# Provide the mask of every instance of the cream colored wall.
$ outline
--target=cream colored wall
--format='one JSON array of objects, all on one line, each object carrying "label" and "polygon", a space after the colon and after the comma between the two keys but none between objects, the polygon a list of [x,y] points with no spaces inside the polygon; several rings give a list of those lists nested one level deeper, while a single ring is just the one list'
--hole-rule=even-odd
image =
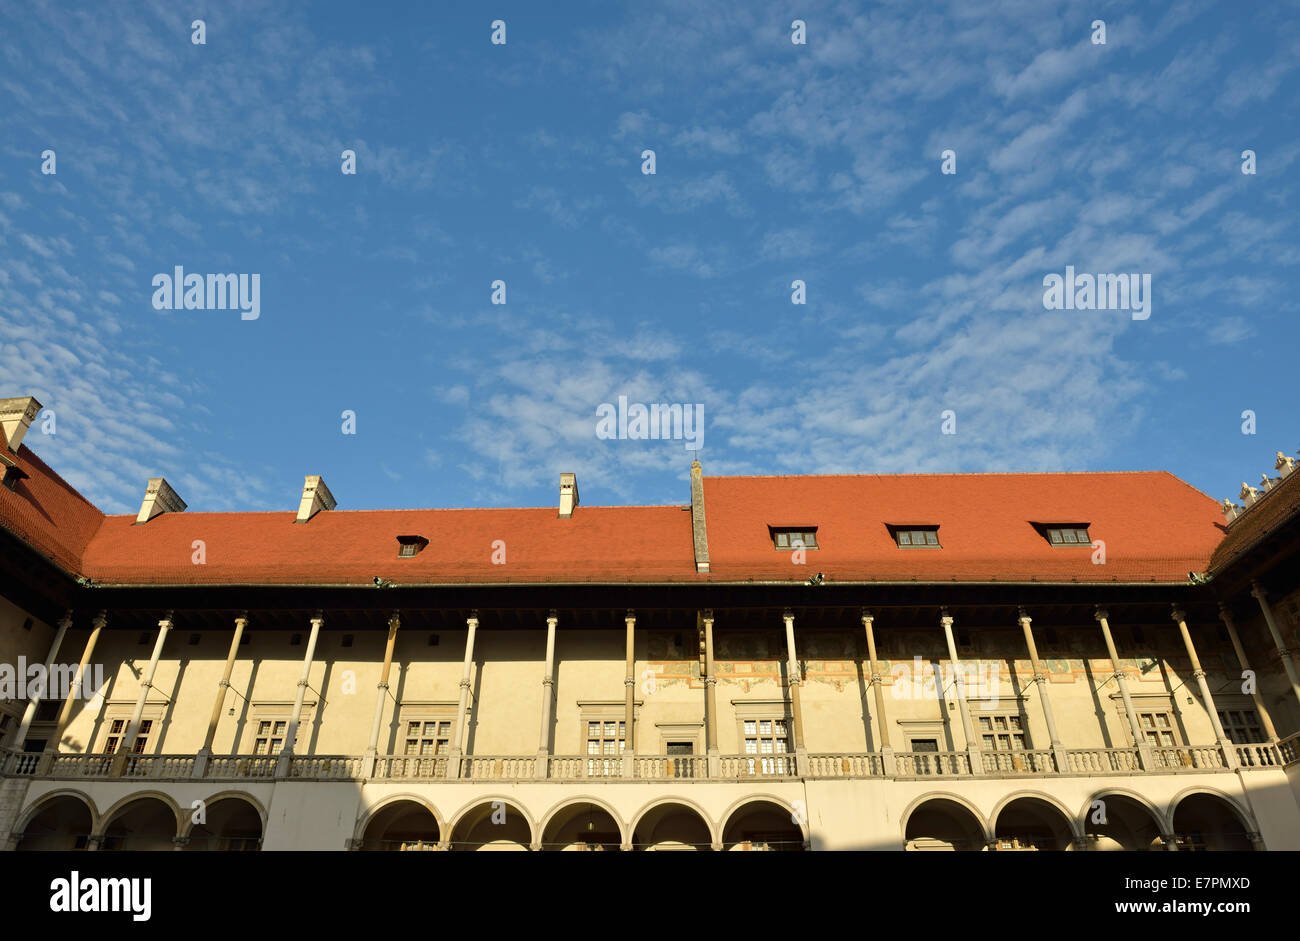
[{"label": "cream colored wall", "polygon": [[[466,745],[472,755],[522,755],[538,751],[546,626],[533,630],[477,631]],[[805,672],[801,696],[807,749],[814,753],[860,753],[878,749],[878,718],[858,631],[801,631],[795,628]],[[368,742],[386,637],[385,630],[353,631],[354,647],[342,647],[343,630],[325,626],[317,647],[305,702],[318,703],[299,739],[316,754],[362,754]],[[1068,748],[1128,746],[1127,720],[1098,631],[1071,632],[1053,649],[1035,628],[1050,680],[1047,688],[1063,743]],[[150,752],[194,753],[203,741],[232,633],[203,630],[195,647],[188,644],[191,632],[179,617],[161,656],[149,702],[159,713]],[[636,640],[637,752],[663,754],[663,726],[699,727],[698,752],[702,753],[705,692],[700,673],[694,624],[675,630],[638,630]],[[622,703],[624,697],[623,626],[619,618],[605,630],[557,630],[553,754],[581,754],[586,751],[580,702]],[[240,646],[214,743],[216,754],[248,753],[256,725],[255,703],[293,703],[309,629],[293,632],[250,629],[248,644]],[[966,742],[952,689],[944,700],[914,695],[912,683],[892,676],[895,666],[915,667],[910,655],[920,655],[923,674],[947,654],[941,631],[890,631],[877,622],[878,654],[883,658],[885,713],[894,750],[907,751],[909,722],[939,723],[941,748],[964,749]],[[775,627],[770,631],[716,632],[719,751],[733,755],[743,751],[736,714],[737,704],[783,701],[784,637]],[[107,717],[131,713],[151,652],[157,623],[115,621],[103,632],[93,661],[105,667],[107,703],[78,700],[66,736],[65,751],[102,748]],[[394,697],[405,703],[457,701],[466,631],[438,631],[439,645],[428,646],[429,632],[404,629],[398,633],[378,752],[402,751]],[[1176,652],[1177,629],[1157,637],[1167,659],[1127,655],[1119,624],[1114,626],[1135,707],[1170,708],[1184,744],[1213,745],[1213,728],[1185,659]],[[1015,709],[1018,695],[1032,748],[1050,748],[1042,701],[1018,630],[978,632],[976,654],[962,654],[964,664],[997,664],[999,709]],[[1204,629],[1194,635],[1219,707],[1248,706],[1230,649]],[[16,662],[17,651],[43,658],[52,632],[48,624],[22,632],[20,612],[11,606],[0,612],[18,627],[0,632]],[[1259,677],[1282,735],[1294,729],[1286,703],[1291,691],[1275,665],[1260,660]],[[76,662],[89,632],[84,623],[68,633],[60,659]],[[290,646],[291,632],[303,635],[300,646]],[[144,630],[151,633],[150,643],[137,643]],[[978,717],[982,704],[971,702],[972,716]]]}]

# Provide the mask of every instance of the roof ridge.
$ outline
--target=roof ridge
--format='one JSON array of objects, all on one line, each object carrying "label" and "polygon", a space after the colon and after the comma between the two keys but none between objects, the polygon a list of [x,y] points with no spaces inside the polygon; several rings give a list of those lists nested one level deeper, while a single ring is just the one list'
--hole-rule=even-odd
[{"label": "roof ridge", "polygon": [[1180,477],[1165,469],[1151,470],[1089,471],[1039,471],[969,472],[923,472],[792,474],[712,475],[705,475],[705,480],[772,479],[842,478],[869,477],[878,478],[955,477],[1030,476],[1034,477],[1057,476],[1117,476],[1121,475],[1146,476],[1166,474],[1181,482]]}]

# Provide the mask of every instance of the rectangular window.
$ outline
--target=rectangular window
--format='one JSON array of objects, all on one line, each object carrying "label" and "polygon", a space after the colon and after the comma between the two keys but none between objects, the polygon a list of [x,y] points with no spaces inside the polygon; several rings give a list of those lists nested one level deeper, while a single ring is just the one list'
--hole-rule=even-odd
[{"label": "rectangular window", "polygon": [[284,739],[287,729],[287,720],[263,720],[258,723],[257,734],[254,751],[256,755],[278,755],[283,749]]},{"label": "rectangular window", "polygon": [[1081,526],[1071,527],[1048,527],[1044,529],[1050,544],[1054,546],[1075,546],[1079,545],[1090,546],[1091,541],[1087,527]]},{"label": "rectangular window", "polygon": [[937,535],[937,527],[914,527],[910,528],[890,527],[892,533],[898,546],[902,548],[912,548],[941,547]]},{"label": "rectangular window", "polygon": [[1217,711],[1225,733],[1233,744],[1254,744],[1267,742],[1256,710],[1247,709],[1222,709]]},{"label": "rectangular window", "polygon": [[987,714],[978,716],[980,732],[984,749],[988,751],[1009,751],[1024,750],[1026,746],[1026,737],[1020,714]]},{"label": "rectangular window", "polygon": [[588,720],[587,724],[586,745],[588,760],[588,776],[619,776],[622,772],[621,756],[625,750],[625,722],[613,720]]},{"label": "rectangular window", "polygon": [[1180,745],[1170,712],[1142,712],[1138,714],[1140,728],[1144,738],[1154,746],[1163,748],[1174,747]]},{"label": "rectangular window", "polygon": [[448,754],[452,723],[448,720],[414,720],[407,723],[404,754],[423,756]]},{"label": "rectangular window", "polygon": [[743,719],[744,751],[746,755],[763,756],[749,761],[750,773],[775,774],[785,774],[793,770],[783,756],[789,753],[789,737],[787,720],[783,717]]},{"label": "rectangular window", "polygon": [[803,529],[771,529],[774,547],[779,550],[814,549],[818,548],[816,537],[816,526]]}]

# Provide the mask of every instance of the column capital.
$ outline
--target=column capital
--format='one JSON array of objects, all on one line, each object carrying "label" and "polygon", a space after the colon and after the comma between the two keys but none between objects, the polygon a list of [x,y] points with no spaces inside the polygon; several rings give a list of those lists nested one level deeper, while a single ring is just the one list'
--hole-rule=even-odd
[{"label": "column capital", "polygon": [[308,620],[314,627],[323,625],[325,619],[322,611],[319,610]]},{"label": "column capital", "polygon": [[400,623],[401,619],[399,610],[394,610],[388,619],[387,623],[390,630],[395,630],[400,629]]},{"label": "column capital", "polygon": [[1251,589],[1250,593],[1261,602],[1265,601],[1267,597],[1267,590],[1261,585],[1257,579],[1251,579]]},{"label": "column capital", "polygon": [[706,677],[705,682],[706,686],[716,687],[717,681],[715,676],[709,675],[711,676]]},{"label": "column capital", "polygon": [[1031,623],[1032,619],[1028,614],[1026,610],[1022,605],[1017,610],[1017,620],[1022,626]]},{"label": "column capital", "polygon": [[794,611],[790,608],[784,608],[782,615],[783,620],[792,622],[794,619]]},{"label": "column capital", "polygon": [[473,609],[467,617],[466,620],[467,626],[473,625],[473,626],[477,627],[479,620],[479,613],[477,609]]},{"label": "column capital", "polygon": [[1233,623],[1233,617],[1230,606],[1224,602],[1220,602],[1218,605],[1219,617],[1226,623]]},{"label": "column capital", "polygon": [[247,613],[247,611],[241,611],[239,615],[236,616],[234,620],[236,625],[240,627],[247,627],[249,620]]},{"label": "column capital", "polygon": [[92,623],[92,627],[96,629],[104,627],[108,619],[108,612],[105,610],[100,610],[93,619]]},{"label": "column capital", "polygon": [[1100,622],[1104,621],[1108,621],[1108,609],[1103,606],[1096,606],[1094,612],[1094,619]]},{"label": "column capital", "polygon": [[1171,609],[1170,616],[1175,623],[1182,624],[1186,619],[1185,611],[1176,604],[1172,604]]},{"label": "column capital", "polygon": [[632,609],[627,609],[625,616],[625,624],[634,625],[636,620],[636,612]]},{"label": "column capital", "polygon": [[946,628],[951,627],[954,622],[954,618],[951,616],[947,607],[945,606],[940,608],[940,616],[939,620],[941,625]]},{"label": "column capital", "polygon": [[860,612],[860,617],[864,625],[874,622],[874,614],[870,609],[863,607]]},{"label": "column capital", "polygon": [[60,628],[65,629],[71,626],[73,622],[73,609],[70,608],[65,610],[65,612],[58,621],[57,626]]},{"label": "column capital", "polygon": [[708,623],[712,623],[715,619],[713,609],[709,608],[701,610],[701,620]]}]

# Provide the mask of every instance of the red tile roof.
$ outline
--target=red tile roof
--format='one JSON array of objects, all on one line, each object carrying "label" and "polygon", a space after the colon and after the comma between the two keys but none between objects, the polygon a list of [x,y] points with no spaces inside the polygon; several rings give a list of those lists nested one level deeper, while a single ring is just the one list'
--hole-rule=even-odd
[{"label": "red tile roof", "polygon": [[[704,490],[712,574],[721,579],[804,579],[820,571],[831,581],[924,581],[1187,582],[1188,571],[1203,572],[1222,534],[1217,503],[1167,472],[1098,473],[779,476],[705,478]],[[1093,564],[1090,547],[1052,547],[1033,525],[1037,523],[1088,523],[1090,536],[1105,543],[1105,564]],[[791,551],[774,551],[767,527],[817,526],[817,550],[807,550],[805,565],[793,565]],[[886,524],[937,524],[940,548],[903,549],[896,545]]]},{"label": "red tile roof", "polygon": [[3,435],[0,431],[0,448],[28,477],[17,482],[13,491],[0,486],[0,525],[31,546],[39,553],[69,572],[79,572],[81,558],[88,544],[105,518],[104,514],[44,463],[25,445],[20,445],[17,455],[8,451],[2,442]]},{"label": "red tile roof", "polygon": [[[130,515],[105,516],[23,446],[15,459],[29,476],[12,493],[0,487],[0,524],[66,570],[104,584],[370,584],[375,576],[402,584],[795,581],[823,572],[828,581],[935,581],[1146,582],[1185,583],[1189,572],[1204,572],[1222,536],[1218,503],[1168,473],[857,475],[704,478],[711,573],[695,572],[690,512],[682,507],[579,507],[571,519],[558,519],[556,508],[323,511],[305,524],[294,523],[295,512],[166,513],[138,527]],[[1033,523],[1089,523],[1091,536],[1106,543],[1106,563],[1093,565],[1091,548],[1054,548],[1034,529]],[[819,549],[807,551],[806,565],[792,565],[792,553],[774,550],[768,526],[816,526]],[[941,549],[899,549],[885,524],[937,524]],[[414,558],[399,558],[397,536],[424,536],[430,543]],[[505,542],[506,565],[491,562],[496,540]],[[203,540],[206,564],[193,564],[194,540]]]}]

